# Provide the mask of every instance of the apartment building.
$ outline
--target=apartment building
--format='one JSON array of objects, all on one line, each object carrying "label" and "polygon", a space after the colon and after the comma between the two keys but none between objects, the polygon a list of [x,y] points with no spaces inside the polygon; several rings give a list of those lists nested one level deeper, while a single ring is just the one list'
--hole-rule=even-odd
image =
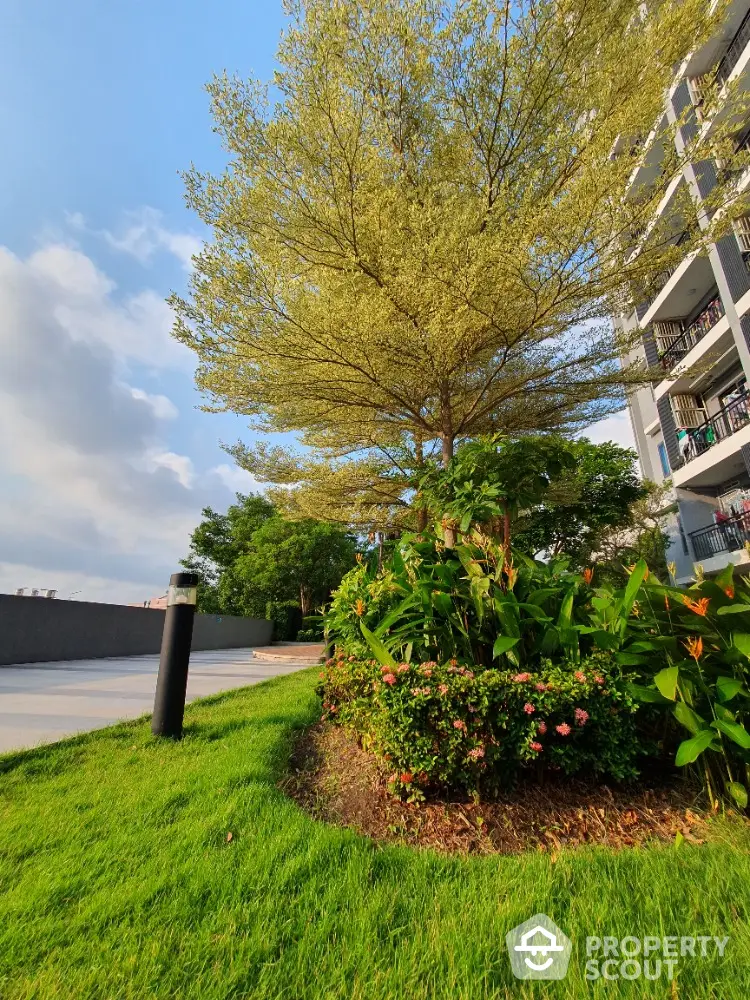
[{"label": "apartment building", "polygon": [[[750,570],[750,460],[750,217],[734,222],[734,232],[713,243],[707,256],[689,252],[677,267],[660,275],[653,298],[614,318],[617,328],[642,331],[640,346],[626,360],[641,357],[664,373],[660,380],[631,394],[629,409],[643,474],[656,482],[672,481],[662,524],[670,539],[668,558],[676,563],[678,582],[691,580],[699,563],[707,575],[719,571],[730,562]],[[722,116],[721,101],[712,115],[705,110],[703,98],[707,83],[716,83],[720,94],[733,85],[750,91],[750,0],[733,3],[720,29],[710,43],[692,55],[675,78],[663,111],[667,121],[676,127],[675,140],[678,153],[691,141],[708,136]],[[662,166],[665,152],[658,122],[651,136],[624,151],[635,162],[626,197],[638,198],[639,192],[659,183],[665,189],[656,213],[668,222],[675,213],[673,242],[678,245],[682,237],[676,205],[681,184],[686,186],[699,208],[699,220],[705,228],[709,209],[700,212],[726,165],[711,159],[688,164],[667,179]],[[734,140],[736,149],[750,149],[750,115],[745,123],[739,121]],[[749,168],[730,178],[738,191],[750,184]]]}]

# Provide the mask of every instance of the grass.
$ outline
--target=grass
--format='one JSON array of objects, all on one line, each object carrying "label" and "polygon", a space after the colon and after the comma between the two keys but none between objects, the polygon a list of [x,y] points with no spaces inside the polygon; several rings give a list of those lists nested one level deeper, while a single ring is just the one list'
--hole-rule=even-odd
[{"label": "grass", "polygon": [[[314,669],[192,704],[187,711],[186,738],[179,744],[154,741],[146,721],[125,724],[48,748],[0,757],[0,997],[4,1000],[169,998],[295,1000],[444,1000],[520,997],[744,998],[750,995],[750,838],[744,827],[717,818],[709,844],[614,851],[595,849],[514,857],[450,858],[400,847],[379,848],[361,836],[312,821],[277,789],[295,731],[318,716]],[[588,983],[584,977],[586,935],[699,935],[731,935],[724,959],[683,959],[675,985],[664,979]],[[553,918],[574,941],[569,976],[559,983],[521,983],[511,977],[504,933],[540,910]]]}]

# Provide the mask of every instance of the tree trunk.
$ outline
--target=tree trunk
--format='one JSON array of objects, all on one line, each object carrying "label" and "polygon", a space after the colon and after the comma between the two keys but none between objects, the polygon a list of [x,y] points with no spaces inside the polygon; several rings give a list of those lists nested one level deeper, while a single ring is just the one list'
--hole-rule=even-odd
[{"label": "tree trunk", "polygon": [[[421,533],[426,530],[428,519],[428,509],[424,506],[421,491],[417,491],[415,498],[417,532]],[[422,470],[424,466],[423,439],[421,430],[415,432],[414,438],[415,448],[415,463],[417,470]]]},{"label": "tree trunk", "polygon": [[[453,457],[453,452],[454,438],[452,433],[448,432],[444,432],[442,436],[442,465],[445,470]],[[443,522],[444,536],[444,541],[446,548],[451,548],[455,547],[456,541],[456,532],[455,528],[447,523],[445,518]]]},{"label": "tree trunk", "polygon": [[301,610],[303,618],[307,616],[310,612],[309,605],[309,596],[307,591],[305,587],[301,586],[300,589],[300,602]]},{"label": "tree trunk", "polygon": [[384,537],[383,532],[378,531],[377,535],[378,545],[378,572],[382,571],[383,561],[383,541]]},{"label": "tree trunk", "polygon": [[509,566],[511,559],[511,548],[510,544],[511,536],[511,527],[510,512],[507,503],[504,503],[503,508],[503,526],[504,554],[506,565],[506,567]]}]

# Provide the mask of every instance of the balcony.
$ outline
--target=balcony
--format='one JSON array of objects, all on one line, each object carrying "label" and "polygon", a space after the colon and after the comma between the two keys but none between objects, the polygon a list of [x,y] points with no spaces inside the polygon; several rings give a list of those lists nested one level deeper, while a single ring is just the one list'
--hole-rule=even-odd
[{"label": "balcony", "polygon": [[721,408],[719,412],[709,417],[701,424],[688,432],[688,445],[682,450],[686,463],[703,454],[719,442],[724,440],[750,424],[750,397],[744,392],[726,406]]},{"label": "balcony", "polygon": [[691,322],[684,326],[681,333],[677,336],[672,341],[659,356],[659,360],[662,367],[666,372],[670,372],[678,362],[682,360],[703,338],[719,321],[725,314],[724,306],[720,296],[716,295]]},{"label": "balcony", "polygon": [[746,543],[750,541],[750,512],[728,517],[727,520],[690,533],[689,535],[696,560],[708,560],[722,553],[735,552],[744,549]]},{"label": "balcony", "polygon": [[750,38],[750,11],[749,9],[736,32],[726,52],[716,68],[714,79],[717,85],[721,87],[727,83],[745,48]]}]

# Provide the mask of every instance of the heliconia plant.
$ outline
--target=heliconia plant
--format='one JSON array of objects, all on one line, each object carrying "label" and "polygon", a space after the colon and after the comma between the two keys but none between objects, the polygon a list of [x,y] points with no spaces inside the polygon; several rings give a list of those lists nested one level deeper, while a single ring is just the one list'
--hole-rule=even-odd
[{"label": "heliconia plant", "polygon": [[675,745],[675,763],[680,767],[695,765],[713,805],[724,795],[742,809],[747,808],[750,783],[750,587],[744,578],[734,579],[732,566],[713,579],[702,579],[687,589],[655,578],[643,560],[631,567],[625,587],[598,584],[596,567],[572,573],[565,558],[544,563],[514,552],[509,560],[501,542],[475,530],[454,547],[446,549],[437,537],[407,536],[398,544],[388,567],[380,573],[360,565],[342,585],[327,616],[329,642],[359,657],[373,657],[382,664],[456,660],[461,664],[501,669],[535,670],[543,660],[574,665],[594,653],[605,653],[617,667],[632,673],[631,694],[645,707],[664,714],[662,741],[667,748]]}]

